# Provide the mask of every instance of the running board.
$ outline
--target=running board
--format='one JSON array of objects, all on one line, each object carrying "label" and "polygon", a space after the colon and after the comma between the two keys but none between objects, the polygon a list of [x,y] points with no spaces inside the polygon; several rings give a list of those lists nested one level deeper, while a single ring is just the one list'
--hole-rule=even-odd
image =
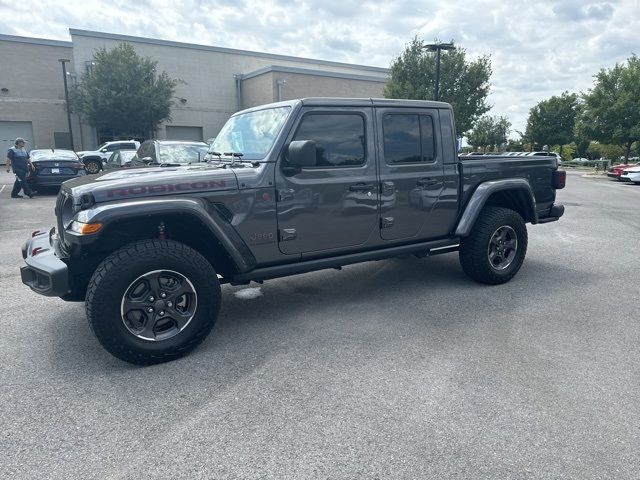
[{"label": "running board", "polygon": [[460,241],[459,237],[446,239],[391,247],[380,250],[374,250],[324,258],[313,259],[299,262],[254,269],[253,271],[231,276],[222,283],[229,283],[233,285],[246,284],[252,281],[259,281],[325,269],[338,268],[346,265],[389,258],[405,254],[420,252],[427,252],[426,256],[452,252],[458,250]]}]

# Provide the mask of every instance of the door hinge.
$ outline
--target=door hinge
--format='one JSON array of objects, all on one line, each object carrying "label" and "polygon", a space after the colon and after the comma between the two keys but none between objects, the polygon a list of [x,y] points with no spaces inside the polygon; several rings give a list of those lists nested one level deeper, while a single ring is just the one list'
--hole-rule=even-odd
[{"label": "door hinge", "polygon": [[281,241],[285,241],[292,240],[296,238],[296,230],[292,228],[288,228],[284,229],[279,230],[279,240]]},{"label": "door hinge", "polygon": [[381,194],[386,195],[394,193],[395,189],[395,187],[394,182],[388,181],[386,181],[381,183]]},{"label": "door hinge", "polygon": [[284,201],[292,199],[295,197],[295,190],[291,189],[282,189],[278,191],[278,201]]},{"label": "door hinge", "polygon": [[389,228],[393,226],[394,224],[394,218],[392,217],[382,217],[381,220],[381,228]]}]

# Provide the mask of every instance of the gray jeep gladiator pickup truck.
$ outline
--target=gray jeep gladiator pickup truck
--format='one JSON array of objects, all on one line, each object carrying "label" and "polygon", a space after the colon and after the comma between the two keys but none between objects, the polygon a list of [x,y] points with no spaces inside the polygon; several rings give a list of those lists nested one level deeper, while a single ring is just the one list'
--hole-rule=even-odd
[{"label": "gray jeep gladiator pickup truck", "polygon": [[100,343],[116,357],[135,364],[152,364],[180,357],[198,345],[212,329],[221,304],[220,283],[243,284],[410,253],[420,257],[458,251],[463,270],[474,280],[487,284],[507,283],[522,266],[527,247],[526,223],[537,224],[559,220],[565,208],[555,203],[555,190],[565,187],[566,173],[558,170],[556,157],[457,157],[454,120],[450,104],[407,100],[310,98],[261,106],[235,113],[218,134],[205,164],[124,170],[65,182],[56,200],[57,227],[34,232],[23,247],[22,281],[38,294],[85,301],[88,320]]}]

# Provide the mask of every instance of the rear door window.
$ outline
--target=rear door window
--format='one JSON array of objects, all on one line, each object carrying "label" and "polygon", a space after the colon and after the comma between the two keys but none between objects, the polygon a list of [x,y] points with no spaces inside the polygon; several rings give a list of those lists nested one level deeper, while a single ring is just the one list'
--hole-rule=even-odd
[{"label": "rear door window", "polygon": [[408,114],[385,114],[383,120],[384,150],[385,163],[390,164],[399,164],[429,162],[433,162],[435,157],[434,127],[432,118],[428,115]]}]

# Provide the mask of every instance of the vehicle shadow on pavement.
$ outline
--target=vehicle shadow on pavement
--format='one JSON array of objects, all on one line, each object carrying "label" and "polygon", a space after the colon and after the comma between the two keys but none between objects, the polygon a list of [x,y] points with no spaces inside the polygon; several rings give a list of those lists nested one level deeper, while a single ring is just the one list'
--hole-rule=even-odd
[{"label": "vehicle shadow on pavement", "polygon": [[[395,330],[404,329],[418,335],[429,335],[429,329],[448,332],[453,339],[465,334],[467,323],[489,318],[498,310],[504,315],[518,311],[520,297],[543,299],[559,288],[567,274],[564,267],[528,259],[520,273],[510,282],[501,286],[480,285],[468,279],[461,270],[456,255],[445,255],[428,259],[405,257],[344,267],[343,271],[328,270],[238,287],[223,286],[222,305],[219,318],[211,334],[200,347],[184,358],[165,364],[142,368],[119,361],[103,350],[93,335],[86,320],[83,304],[70,304],[65,313],[48,324],[53,342],[53,363],[50,368],[86,378],[99,374],[137,375],[138,371],[162,371],[164,376],[202,375],[220,381],[219,387],[232,384],[240,377],[251,374],[272,358],[292,348],[314,348],[314,344],[364,336],[374,338],[379,342],[394,335]],[[235,293],[247,288],[260,289],[261,295],[252,298],[236,297]]]}]

